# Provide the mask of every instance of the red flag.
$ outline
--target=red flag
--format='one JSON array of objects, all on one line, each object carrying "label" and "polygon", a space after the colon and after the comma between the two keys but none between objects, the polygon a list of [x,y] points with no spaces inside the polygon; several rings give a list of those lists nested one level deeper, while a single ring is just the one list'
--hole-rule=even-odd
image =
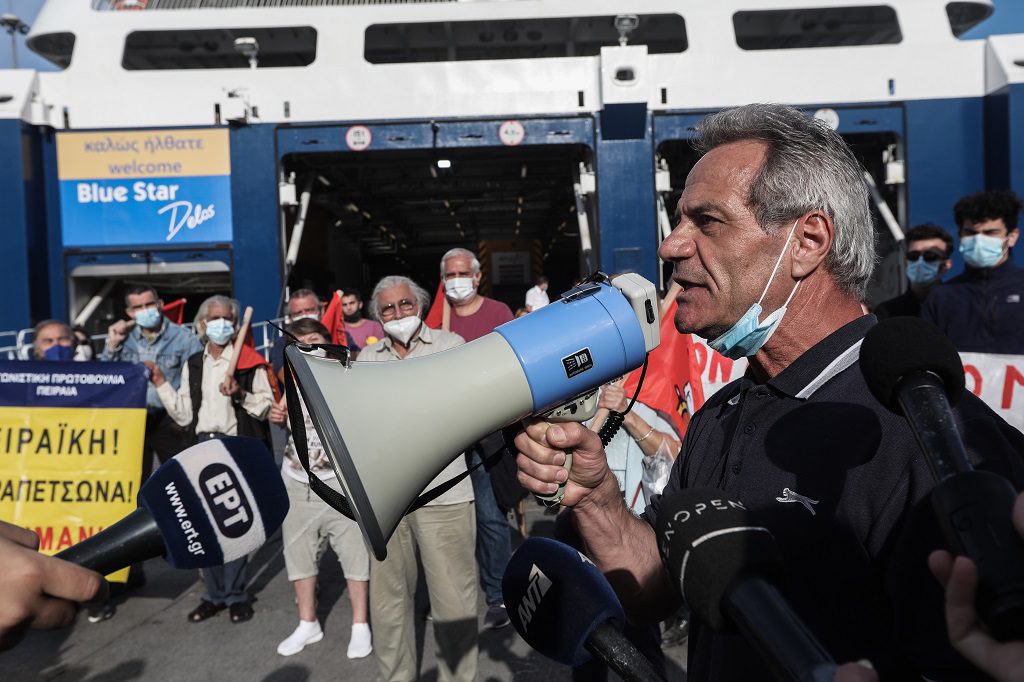
[{"label": "red flag", "polygon": [[161,310],[163,314],[168,320],[177,324],[182,324],[184,311],[184,306],[187,301],[184,297],[164,305]]},{"label": "red flag", "polygon": [[330,333],[330,343],[338,345],[347,346],[347,342],[342,310],[341,303],[342,294],[340,290],[336,290],[327,306],[321,319],[321,323],[326,327]]},{"label": "red flag", "polygon": [[[703,404],[704,400],[700,371],[697,365],[690,334],[679,334],[674,325],[674,317],[677,305],[673,297],[670,305],[663,311],[660,332],[660,345],[649,355],[647,371],[638,400],[651,407],[669,414],[682,435],[685,431],[691,414]],[[625,394],[630,397],[635,393],[642,367],[630,373],[624,385]]]},{"label": "red flag", "polygon": [[444,319],[444,311],[446,299],[444,288],[444,281],[440,280],[435,296],[430,309],[425,319],[425,323],[429,328],[439,329],[442,327]]}]

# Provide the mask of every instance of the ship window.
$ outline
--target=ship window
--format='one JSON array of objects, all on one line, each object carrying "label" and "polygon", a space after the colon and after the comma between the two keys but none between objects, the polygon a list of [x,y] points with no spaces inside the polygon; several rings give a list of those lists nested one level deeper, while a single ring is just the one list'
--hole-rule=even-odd
[{"label": "ship window", "polygon": [[903,40],[895,9],[888,6],[861,6],[857,7],[845,7],[744,11],[733,14],[733,22],[738,46],[745,50],[763,50],[894,44]]},{"label": "ship window", "polygon": [[970,2],[961,1],[946,3],[946,9],[953,35],[958,37],[991,16],[994,8],[990,5],[978,2]]},{"label": "ship window", "polygon": [[71,62],[75,40],[75,34],[68,32],[55,33],[36,35],[27,40],[27,46],[39,55],[63,69],[68,67]]},{"label": "ship window", "polygon": [[[599,16],[526,19],[377,24],[369,26],[365,33],[364,57],[369,62],[375,64],[548,58],[599,55],[602,46],[617,45],[619,36],[615,23],[615,16]],[[629,36],[628,44],[645,44],[651,54],[680,53],[687,49],[687,41],[684,18],[676,14],[639,15],[639,25]]]},{"label": "ship window", "polygon": [[[211,29],[186,29],[132,32],[127,37],[122,65],[126,70],[205,69],[250,68],[250,54],[253,48],[257,68],[297,67],[310,65],[316,57],[317,32],[312,26],[292,27]],[[244,44],[235,42],[244,38]]]}]

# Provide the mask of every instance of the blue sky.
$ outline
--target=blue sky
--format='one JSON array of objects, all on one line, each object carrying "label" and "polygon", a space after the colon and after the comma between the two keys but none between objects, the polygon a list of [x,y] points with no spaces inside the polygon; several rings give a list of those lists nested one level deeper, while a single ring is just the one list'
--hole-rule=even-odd
[{"label": "blue sky", "polygon": [[[995,0],[995,11],[991,17],[964,35],[964,38],[980,38],[993,34],[1016,33],[1024,33],[1024,0]],[[44,0],[0,0],[0,7],[5,12],[11,12],[19,16],[22,20],[31,25]],[[17,36],[18,67],[42,70],[55,70],[55,67],[26,48],[24,44],[24,36]],[[0,68],[11,68],[11,52],[9,36],[0,33]],[[827,4],[843,4],[832,0]],[[75,0],[79,2],[88,2],[91,0]],[[944,0],[934,0],[939,3]]]}]

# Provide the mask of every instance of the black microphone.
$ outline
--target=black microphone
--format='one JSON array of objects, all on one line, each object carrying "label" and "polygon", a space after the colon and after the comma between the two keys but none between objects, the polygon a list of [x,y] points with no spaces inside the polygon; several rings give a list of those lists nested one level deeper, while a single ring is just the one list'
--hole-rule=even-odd
[{"label": "black microphone", "polygon": [[784,570],[773,537],[767,529],[754,523],[743,504],[717,489],[688,488],[662,498],[658,512],[657,540],[662,557],[671,577],[693,613],[717,632],[728,633],[737,630],[752,644],[779,680],[833,681],[836,663],[774,585],[782,580]]},{"label": "black microphone", "polygon": [[964,391],[965,381],[962,361],[950,341],[932,324],[915,317],[894,317],[880,323],[868,331],[860,351],[861,369],[871,393],[889,409],[906,417],[937,483],[930,497],[947,545],[957,554],[969,557],[977,566],[979,579],[976,603],[981,618],[996,638],[1004,641],[1024,639],[1024,543],[1012,525],[1011,512],[1017,493],[1009,481],[994,473],[975,470],[970,463],[950,406],[956,404]]},{"label": "black microphone", "polygon": [[287,493],[278,467],[264,442],[252,438],[231,437],[202,442],[183,451],[157,469],[140,489],[138,509],[113,525],[55,555],[105,575],[144,560],[163,555],[174,568],[199,568],[220,565],[242,557],[261,546],[282,523],[289,508]]},{"label": "black microphone", "polygon": [[665,679],[620,631],[625,620],[622,606],[605,576],[586,556],[569,546],[547,538],[533,537],[526,539],[513,555],[506,569],[502,583],[503,596],[510,620],[523,639],[536,651],[564,665],[579,666],[596,656],[627,682],[653,682]]}]

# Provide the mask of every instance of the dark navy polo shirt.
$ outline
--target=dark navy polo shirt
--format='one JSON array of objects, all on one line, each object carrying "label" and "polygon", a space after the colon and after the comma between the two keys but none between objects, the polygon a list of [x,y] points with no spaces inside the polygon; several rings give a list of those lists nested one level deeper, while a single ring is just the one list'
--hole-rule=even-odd
[{"label": "dark navy polo shirt", "polygon": [[[970,667],[947,642],[941,589],[926,567],[927,554],[943,545],[927,497],[935,482],[906,421],[888,411],[871,396],[856,360],[860,342],[876,320],[866,315],[835,331],[766,383],[758,383],[750,373],[720,390],[693,416],[664,494],[689,486],[721,488],[743,502],[759,522],[774,534],[786,566],[785,596],[838,662],[870,658],[883,679],[972,680]],[[954,413],[974,466],[1008,476],[1019,490],[1024,484],[1024,435],[1007,424],[972,394],[964,395]],[[767,680],[771,676],[755,651],[738,635],[717,635],[699,621],[690,626],[687,680]],[[655,526],[660,498],[655,497],[644,515]],[[853,362],[836,374],[844,358]]]}]

